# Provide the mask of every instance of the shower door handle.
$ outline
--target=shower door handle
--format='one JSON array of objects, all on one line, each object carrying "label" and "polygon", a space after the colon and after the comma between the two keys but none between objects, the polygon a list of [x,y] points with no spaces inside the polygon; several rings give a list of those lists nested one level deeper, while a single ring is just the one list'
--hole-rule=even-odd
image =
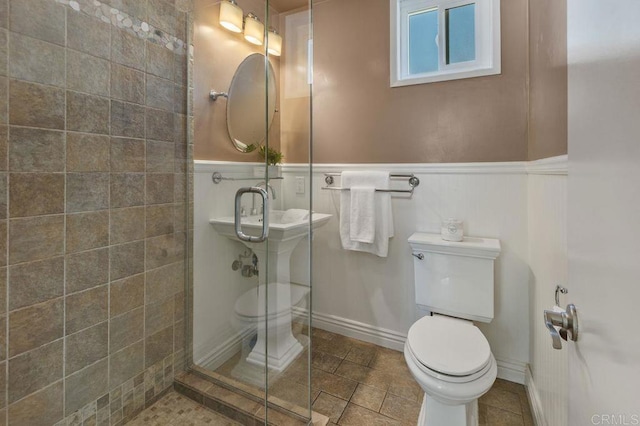
[{"label": "shower door handle", "polygon": [[[236,192],[235,199],[235,207],[234,222],[236,235],[241,241],[250,242],[263,242],[268,238],[269,228],[269,196],[267,191],[259,187],[243,187]],[[243,233],[241,223],[241,209],[242,211],[241,201],[242,195],[246,193],[259,194],[262,198],[263,202],[262,223],[262,231],[260,236],[250,236]]]}]

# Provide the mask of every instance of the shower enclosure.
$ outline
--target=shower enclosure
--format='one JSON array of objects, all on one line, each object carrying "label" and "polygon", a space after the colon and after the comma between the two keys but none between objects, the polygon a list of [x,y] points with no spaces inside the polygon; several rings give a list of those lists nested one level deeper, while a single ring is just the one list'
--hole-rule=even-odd
[{"label": "shower enclosure", "polygon": [[310,371],[311,271],[311,234],[329,220],[329,215],[311,214],[311,82],[310,61],[312,41],[311,0],[199,0],[194,3],[190,39],[192,55],[189,65],[191,127],[189,145],[194,162],[189,174],[190,214],[190,261],[187,303],[187,370],[192,377],[183,383],[187,391],[204,390],[201,399],[212,407],[248,424],[312,424]]}]

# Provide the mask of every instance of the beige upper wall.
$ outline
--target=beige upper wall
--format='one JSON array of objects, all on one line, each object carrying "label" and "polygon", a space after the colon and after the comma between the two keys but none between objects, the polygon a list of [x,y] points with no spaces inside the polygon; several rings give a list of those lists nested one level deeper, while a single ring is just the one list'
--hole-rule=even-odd
[{"label": "beige upper wall", "polygon": [[[238,65],[249,55],[255,53],[264,53],[264,46],[255,46],[245,41],[241,34],[232,33],[219,26],[219,0],[198,0],[195,5],[194,32],[194,58],[193,75],[194,93],[193,97],[194,125],[194,159],[201,160],[246,161],[261,161],[256,151],[248,154],[239,152],[232,143],[226,126],[226,99],[220,98],[215,102],[210,102],[209,93],[211,89],[224,92],[228,91]],[[236,0],[245,13],[253,12],[265,23],[265,0]],[[280,121],[277,113],[269,132],[269,145],[278,149],[280,145]],[[270,26],[279,29],[279,14],[272,8],[270,12]],[[280,59],[269,56],[276,75],[277,84],[279,87]]]},{"label": "beige upper wall", "polygon": [[[389,86],[389,0],[325,0],[314,2],[314,40],[313,161],[317,163],[345,163],[482,162],[536,159],[566,153],[566,1],[547,0],[531,2],[531,12],[527,0],[503,0],[501,13],[502,39],[502,75],[394,88]],[[194,92],[196,159],[239,161],[258,161],[256,154],[240,154],[232,145],[226,132],[224,104],[212,106],[206,97],[211,85],[227,88],[237,65],[245,56],[256,51],[239,37],[221,29],[217,23],[218,6],[213,1],[199,0],[207,5],[196,11]],[[280,95],[280,115],[276,115],[270,135],[270,145],[282,148],[287,163],[308,163],[309,128],[309,98],[285,99]],[[531,62],[531,93],[528,92],[529,64]],[[287,61],[285,50],[281,62]],[[529,32],[528,11],[531,19]]]},{"label": "beige upper wall", "polygon": [[390,29],[389,0],[330,0],[314,4],[314,96],[313,101],[314,163],[384,163],[500,161],[523,160],[527,158],[527,0],[502,1],[502,75],[393,88],[389,84]]},{"label": "beige upper wall", "polygon": [[567,7],[566,0],[536,0],[530,2],[530,99],[529,140],[528,159],[533,160],[566,154],[567,150]]}]

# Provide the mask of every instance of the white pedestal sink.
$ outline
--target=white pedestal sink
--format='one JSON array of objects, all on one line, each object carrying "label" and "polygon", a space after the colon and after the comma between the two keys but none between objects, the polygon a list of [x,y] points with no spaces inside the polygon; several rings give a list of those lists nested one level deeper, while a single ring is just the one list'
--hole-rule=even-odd
[{"label": "white pedestal sink", "polygon": [[[242,241],[235,235],[235,226],[233,217],[212,218],[210,222],[218,233],[233,240],[242,242],[257,255],[259,268],[259,284],[256,298],[241,297],[236,304],[236,315],[257,323],[257,342],[247,358],[248,363],[264,366],[267,358],[267,367],[279,372],[285,369],[304,348],[293,335],[291,329],[292,316],[291,312],[292,302],[297,303],[300,298],[294,295],[296,300],[292,301],[290,281],[290,258],[296,246],[308,234],[309,220],[305,220],[286,223],[282,222],[284,211],[272,210],[269,216],[269,237],[267,242],[257,243]],[[242,226],[244,234],[256,236],[260,235],[262,215],[242,218]],[[326,224],[333,215],[328,214],[312,213],[312,231]],[[267,296],[268,308],[264,305]],[[248,305],[257,304],[253,309]],[[249,304],[246,300],[253,300]]]}]

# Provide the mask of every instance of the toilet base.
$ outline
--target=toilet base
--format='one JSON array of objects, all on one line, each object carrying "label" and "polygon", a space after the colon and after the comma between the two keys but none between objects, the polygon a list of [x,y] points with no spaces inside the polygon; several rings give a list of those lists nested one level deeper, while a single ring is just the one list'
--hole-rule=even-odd
[{"label": "toilet base", "polygon": [[478,426],[479,422],[478,411],[478,401],[476,400],[464,405],[446,405],[425,394],[424,396],[418,421],[418,426],[439,426],[443,425],[452,426]]}]

